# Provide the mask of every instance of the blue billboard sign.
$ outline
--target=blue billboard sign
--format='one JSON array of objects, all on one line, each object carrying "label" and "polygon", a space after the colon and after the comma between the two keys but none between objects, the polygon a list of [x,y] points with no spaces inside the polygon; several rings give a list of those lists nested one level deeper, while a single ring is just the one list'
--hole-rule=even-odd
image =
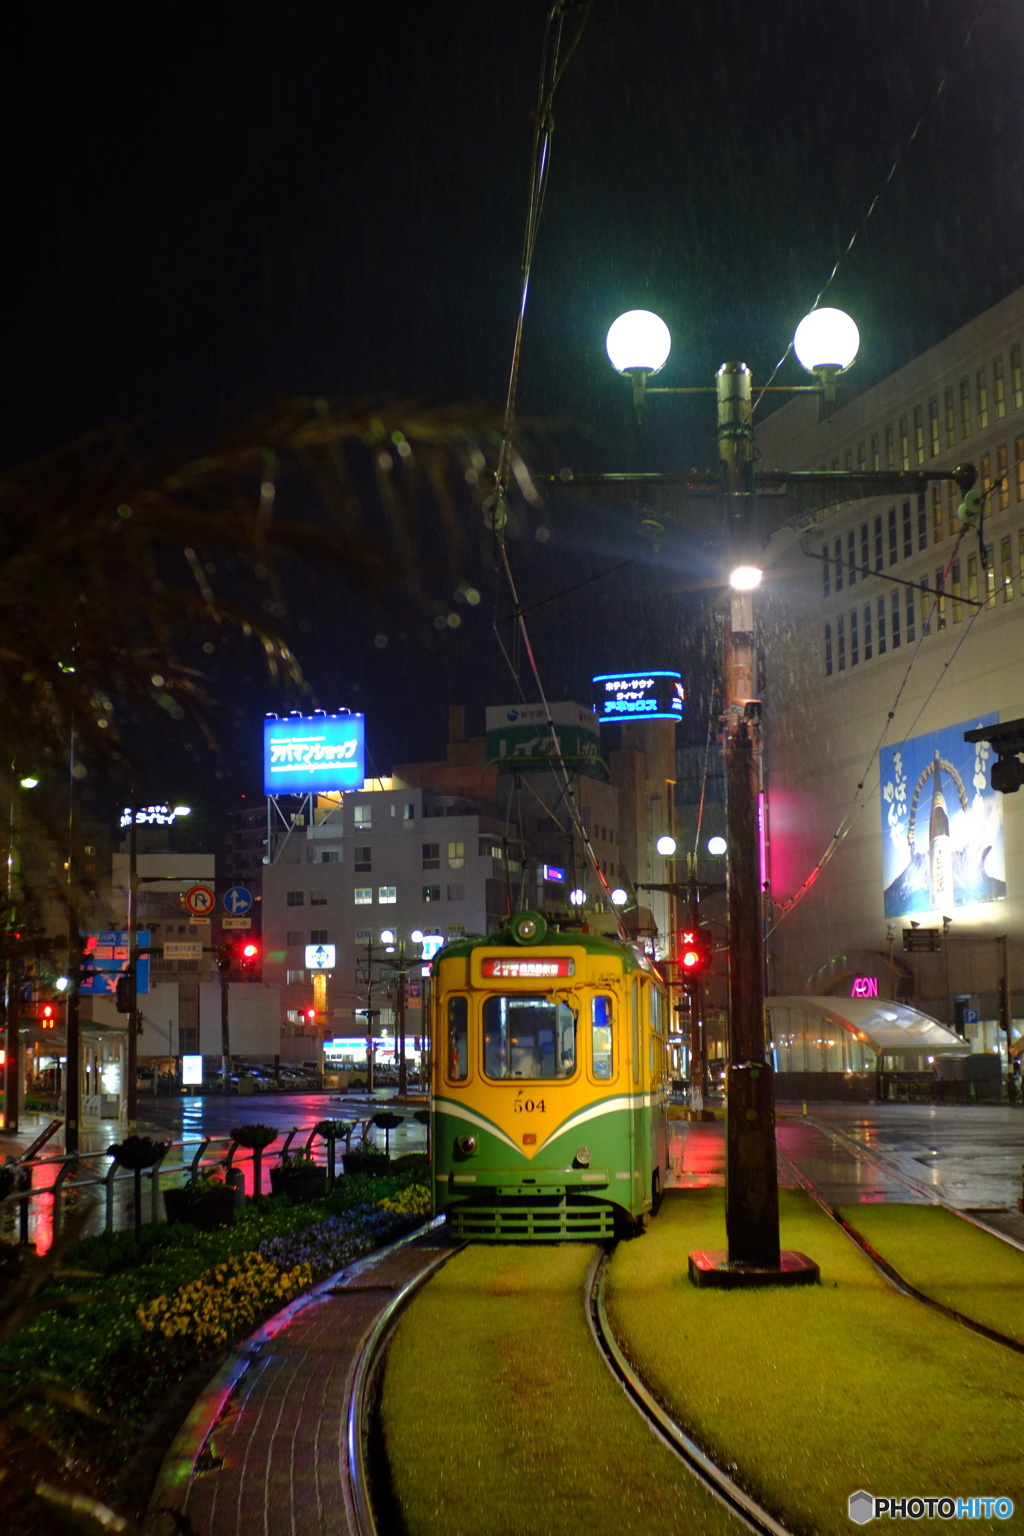
[{"label": "blue billboard sign", "polygon": [[680,673],[673,671],[651,671],[642,673],[620,673],[593,677],[592,682],[596,694],[594,707],[601,723],[612,723],[658,719],[677,720],[681,719],[685,693]]},{"label": "blue billboard sign", "polygon": [[363,714],[271,717],[264,721],[264,792],[269,796],[289,795],[361,789],[364,781],[365,725]]},{"label": "blue billboard sign", "polygon": [[1001,795],[989,786],[989,762],[993,751],[987,742],[964,742],[965,731],[997,723],[998,715],[988,714],[884,748],[880,755],[884,914],[887,919],[925,912],[949,917],[955,908],[1006,899],[1006,879]]},{"label": "blue billboard sign", "polygon": [[[80,979],[80,993],[99,997],[115,995],[119,978],[128,972],[130,955],[128,931],[106,931],[85,937],[83,947],[83,967],[86,972]],[[136,958],[136,991],[138,995],[149,994],[149,953],[151,935],[147,932],[137,932],[136,937],[137,947],[148,951]]]}]

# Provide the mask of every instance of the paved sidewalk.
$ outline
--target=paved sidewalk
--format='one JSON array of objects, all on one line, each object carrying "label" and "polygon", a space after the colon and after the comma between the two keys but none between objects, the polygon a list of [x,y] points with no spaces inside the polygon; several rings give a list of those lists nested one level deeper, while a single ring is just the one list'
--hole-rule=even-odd
[{"label": "paved sidewalk", "polygon": [[346,1536],[355,1531],[347,1466],[347,1409],[355,1361],[377,1318],[398,1291],[452,1244],[441,1229],[363,1261],[293,1303],[241,1347],[200,1396],[164,1461],[144,1525],[146,1536],[169,1536],[180,1528],[169,1511],[185,1513],[199,1536],[317,1536]]}]

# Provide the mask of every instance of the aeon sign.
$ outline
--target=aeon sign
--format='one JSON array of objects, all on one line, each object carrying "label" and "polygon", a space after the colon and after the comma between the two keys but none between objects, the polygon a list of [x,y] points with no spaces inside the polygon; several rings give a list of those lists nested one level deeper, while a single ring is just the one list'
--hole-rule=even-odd
[{"label": "aeon sign", "polygon": [[878,977],[868,976],[854,977],[852,982],[850,995],[854,998],[878,998]]}]

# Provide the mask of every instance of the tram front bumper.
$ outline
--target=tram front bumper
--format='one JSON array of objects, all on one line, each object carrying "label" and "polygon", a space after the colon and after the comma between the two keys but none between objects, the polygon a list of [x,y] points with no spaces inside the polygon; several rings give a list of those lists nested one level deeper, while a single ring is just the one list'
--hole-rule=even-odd
[{"label": "tram front bumper", "polygon": [[611,1181],[611,1170],[593,1167],[582,1169],[572,1168],[540,1171],[535,1175],[526,1175],[514,1170],[489,1169],[486,1173],[453,1173],[447,1176],[439,1175],[439,1182],[445,1184],[452,1191],[485,1191],[506,1196],[527,1196],[534,1195],[559,1196],[574,1191],[592,1191],[607,1187]]}]

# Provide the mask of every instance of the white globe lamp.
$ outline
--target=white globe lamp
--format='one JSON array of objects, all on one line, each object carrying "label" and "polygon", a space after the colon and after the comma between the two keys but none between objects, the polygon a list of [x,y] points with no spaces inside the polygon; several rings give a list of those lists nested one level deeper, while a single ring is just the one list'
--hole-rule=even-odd
[{"label": "white globe lamp", "polygon": [[578,907],[583,906],[586,901],[586,892],[580,888],[575,888],[569,894],[569,900],[572,905]]},{"label": "white globe lamp", "polygon": [[856,358],[860,340],[858,328],[852,318],[842,310],[831,308],[820,308],[812,311],[801,321],[795,332],[793,344],[798,360],[807,371],[816,374],[826,370],[834,375],[846,371]]},{"label": "white globe lamp", "polygon": [[615,888],[610,893],[610,898],[613,905],[617,907],[624,906],[628,900],[628,894],[623,888]]},{"label": "white globe lamp", "polygon": [[663,835],[658,838],[655,846],[657,854],[667,857],[672,857],[676,852],[677,846],[676,841],[671,835]]},{"label": "white globe lamp", "polygon": [[664,366],[671,349],[671,335],[665,322],[657,315],[647,310],[635,309],[620,315],[609,328],[606,339],[606,350],[613,367],[622,374],[631,375],[638,372],[648,376],[658,372]]}]

